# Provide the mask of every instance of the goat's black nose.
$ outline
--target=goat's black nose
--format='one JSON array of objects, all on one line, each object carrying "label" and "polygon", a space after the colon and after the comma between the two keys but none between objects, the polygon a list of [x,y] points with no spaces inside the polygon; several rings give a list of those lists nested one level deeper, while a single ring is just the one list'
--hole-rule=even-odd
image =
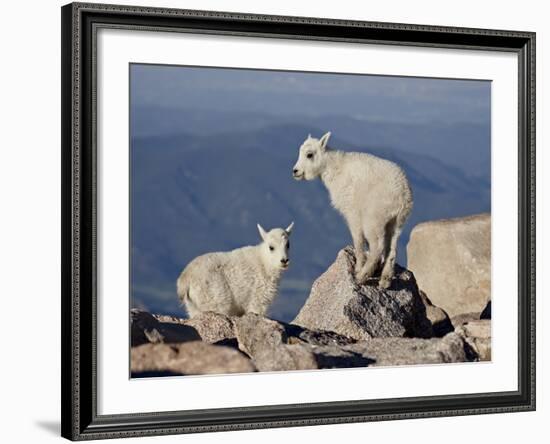
[{"label": "goat's black nose", "polygon": [[293,169],[293,173],[295,174],[298,173],[298,169]]},{"label": "goat's black nose", "polygon": [[287,264],[289,261],[289,259],[284,259],[284,258],[280,260],[282,262],[280,263]]}]

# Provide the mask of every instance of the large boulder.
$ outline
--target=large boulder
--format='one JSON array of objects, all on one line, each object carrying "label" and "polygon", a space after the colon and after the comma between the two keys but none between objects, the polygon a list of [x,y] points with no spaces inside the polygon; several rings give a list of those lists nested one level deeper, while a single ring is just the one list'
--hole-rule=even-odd
[{"label": "large boulder", "polygon": [[445,310],[451,318],[468,313],[478,316],[486,306],[490,298],[491,286],[491,214],[481,214],[467,217],[426,222],[417,225],[412,231],[407,247],[408,267],[414,274],[420,288],[435,305]]},{"label": "large boulder", "polygon": [[360,286],[356,281],[354,275],[355,257],[351,246],[340,251],[334,263],[314,282],[309,296],[293,323],[312,330],[329,330],[359,340],[363,340],[375,337],[432,337],[431,323],[426,316],[426,309],[421,297],[413,273],[397,265],[394,279],[389,289],[380,289],[375,281]]},{"label": "large boulder", "polygon": [[255,367],[249,358],[234,348],[209,344],[201,341],[194,341],[174,344],[154,343],[145,344],[131,348],[131,371],[134,377],[144,373],[158,373],[184,375],[239,373],[244,373],[256,371]]}]

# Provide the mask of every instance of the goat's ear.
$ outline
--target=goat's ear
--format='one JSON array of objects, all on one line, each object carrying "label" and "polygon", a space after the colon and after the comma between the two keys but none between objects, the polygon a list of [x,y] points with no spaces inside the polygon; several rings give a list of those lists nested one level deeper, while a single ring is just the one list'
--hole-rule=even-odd
[{"label": "goat's ear", "polygon": [[322,149],[325,149],[327,145],[329,139],[331,135],[331,132],[328,132],[322,136],[320,140],[320,144]]},{"label": "goat's ear", "polygon": [[290,235],[294,225],[294,222],[293,222],[285,229],[286,233]]},{"label": "goat's ear", "polygon": [[265,241],[267,233],[266,232],[260,224],[258,222],[257,227],[259,232],[262,239],[263,240]]}]

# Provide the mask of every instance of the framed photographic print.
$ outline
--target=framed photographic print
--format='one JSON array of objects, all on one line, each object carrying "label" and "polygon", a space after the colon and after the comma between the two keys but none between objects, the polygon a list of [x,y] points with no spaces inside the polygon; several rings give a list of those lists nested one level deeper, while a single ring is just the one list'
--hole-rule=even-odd
[{"label": "framed photographic print", "polygon": [[76,3],[62,7],[62,436],[77,440],[534,410],[535,406],[535,34],[524,32]]}]

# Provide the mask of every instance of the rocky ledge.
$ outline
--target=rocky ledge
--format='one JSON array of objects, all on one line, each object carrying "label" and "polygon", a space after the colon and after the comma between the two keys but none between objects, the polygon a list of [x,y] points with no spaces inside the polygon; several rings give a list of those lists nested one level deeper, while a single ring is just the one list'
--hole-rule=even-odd
[{"label": "rocky ledge", "polygon": [[414,275],[406,269],[396,265],[396,277],[388,290],[379,289],[376,280],[358,286],[353,276],[354,255],[352,248],[348,247],[341,251],[329,269],[317,279],[304,306],[292,323],[286,323],[253,314],[233,318],[209,311],[192,320],[152,314],[138,309],[131,310],[131,370],[134,377],[146,376],[239,373],[262,371],[301,370],[463,362],[467,361],[490,360],[491,350],[490,312],[453,324],[444,310],[434,305],[418,287]]}]

